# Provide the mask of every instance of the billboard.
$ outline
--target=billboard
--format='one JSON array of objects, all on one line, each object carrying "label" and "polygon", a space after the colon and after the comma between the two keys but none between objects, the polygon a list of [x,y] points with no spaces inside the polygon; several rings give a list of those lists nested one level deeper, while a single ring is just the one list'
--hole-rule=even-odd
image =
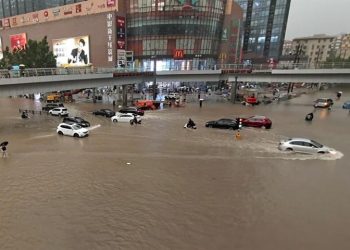
[{"label": "billboard", "polygon": [[12,50],[16,50],[24,49],[26,45],[27,42],[26,33],[19,33],[21,34],[10,35],[10,39],[11,47]]},{"label": "billboard", "polygon": [[90,65],[89,36],[80,36],[76,37],[59,39],[53,39],[53,52],[56,57],[57,65],[59,67],[69,67],[82,66],[86,66]]}]

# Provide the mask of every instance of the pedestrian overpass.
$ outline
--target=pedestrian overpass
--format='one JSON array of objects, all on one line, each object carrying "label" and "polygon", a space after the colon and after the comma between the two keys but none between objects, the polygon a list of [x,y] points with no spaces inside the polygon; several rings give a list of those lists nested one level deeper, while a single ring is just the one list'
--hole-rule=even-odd
[{"label": "pedestrian overpass", "polygon": [[56,91],[102,87],[107,86],[120,86],[148,82],[211,82],[226,81],[234,83],[241,82],[267,83],[276,82],[299,83],[299,82],[312,83],[350,83],[350,68],[303,68],[295,67],[288,69],[251,68],[240,65],[222,65],[211,69],[205,69],[165,70],[153,71],[141,69],[92,68],[63,68],[41,69],[25,69],[20,71],[14,72],[6,70],[0,70],[0,96],[12,96],[21,95],[29,93],[42,93]]}]

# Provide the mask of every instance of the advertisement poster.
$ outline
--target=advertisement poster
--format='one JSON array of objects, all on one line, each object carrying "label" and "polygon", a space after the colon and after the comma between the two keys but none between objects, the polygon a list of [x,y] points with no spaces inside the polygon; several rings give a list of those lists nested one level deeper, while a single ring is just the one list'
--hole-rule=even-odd
[{"label": "advertisement poster", "polygon": [[17,50],[24,49],[26,45],[27,42],[26,33],[19,33],[21,34],[10,35],[10,39],[11,47],[12,50]]},{"label": "advertisement poster", "polygon": [[53,54],[58,57],[56,59],[58,67],[67,67],[86,66],[90,65],[89,36],[80,36],[78,37],[67,38],[59,39],[53,39]]}]

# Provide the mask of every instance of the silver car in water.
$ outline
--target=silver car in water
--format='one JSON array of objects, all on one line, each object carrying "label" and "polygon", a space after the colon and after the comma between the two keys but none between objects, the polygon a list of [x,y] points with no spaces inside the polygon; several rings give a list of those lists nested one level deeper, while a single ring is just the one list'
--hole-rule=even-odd
[{"label": "silver car in water", "polygon": [[325,153],[329,153],[331,149],[313,140],[308,139],[304,138],[290,138],[292,139],[284,140],[280,141],[279,145],[278,146],[279,150],[286,151],[294,152],[307,153],[311,154],[314,153],[318,153],[322,154]]}]

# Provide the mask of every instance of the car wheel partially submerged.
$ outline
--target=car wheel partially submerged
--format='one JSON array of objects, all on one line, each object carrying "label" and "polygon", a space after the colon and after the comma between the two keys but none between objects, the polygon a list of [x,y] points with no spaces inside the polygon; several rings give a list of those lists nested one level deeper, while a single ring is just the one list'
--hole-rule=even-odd
[{"label": "car wheel partially submerged", "polygon": [[63,132],[62,131],[58,131],[59,136],[60,135],[63,135]]},{"label": "car wheel partially submerged", "polygon": [[119,121],[117,119],[113,119],[113,122],[116,123]]},{"label": "car wheel partially submerged", "polygon": [[293,152],[293,149],[291,148],[287,148],[286,151],[289,152]]},{"label": "car wheel partially submerged", "polygon": [[76,133],[75,132],[74,137],[78,138],[76,137],[78,137],[80,136]]}]

